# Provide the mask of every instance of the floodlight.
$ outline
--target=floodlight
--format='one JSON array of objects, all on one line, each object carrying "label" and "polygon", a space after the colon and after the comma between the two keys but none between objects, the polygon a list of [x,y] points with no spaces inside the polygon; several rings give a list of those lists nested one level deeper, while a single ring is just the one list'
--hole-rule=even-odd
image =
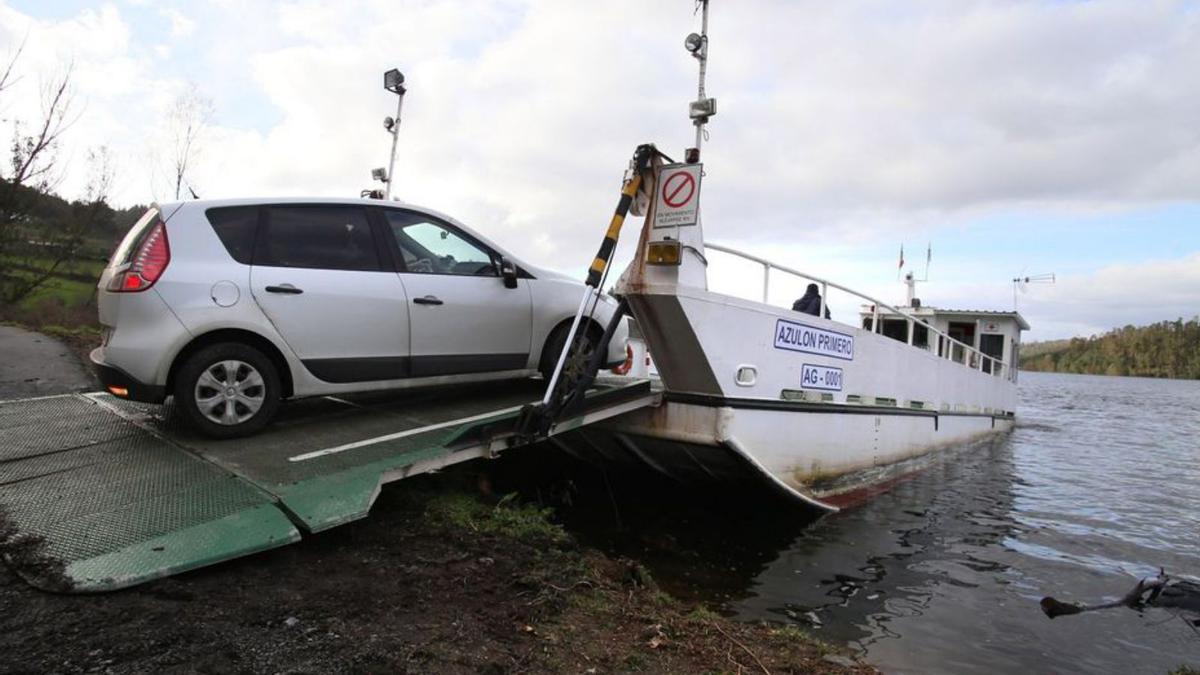
[{"label": "floodlight", "polygon": [[393,69],[384,72],[385,89],[401,95],[404,91],[404,75],[397,69]]},{"label": "floodlight", "polygon": [[371,171],[371,175],[373,180],[377,180],[383,182],[388,182],[387,170],[381,167],[380,168],[376,168]]},{"label": "floodlight", "polygon": [[390,132],[395,125],[395,120],[390,116],[384,117],[383,125],[386,130]]},{"label": "floodlight", "polygon": [[703,46],[704,38],[700,35],[696,33],[690,33],[685,40],[685,48],[690,52],[694,54],[700,51]]}]

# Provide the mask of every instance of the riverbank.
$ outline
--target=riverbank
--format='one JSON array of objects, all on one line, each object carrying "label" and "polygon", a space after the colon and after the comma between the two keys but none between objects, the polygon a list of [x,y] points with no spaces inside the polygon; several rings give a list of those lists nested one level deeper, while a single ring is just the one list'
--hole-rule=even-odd
[{"label": "riverbank", "polygon": [[7,672],[632,672],[873,672],[798,629],[759,623],[738,623],[663,593],[641,565],[582,546],[551,520],[550,511],[469,490],[473,474],[468,470],[410,480],[385,489],[369,519],[312,537],[297,545],[115,593],[95,596],[55,595],[33,590],[5,568],[0,572],[0,670]]}]

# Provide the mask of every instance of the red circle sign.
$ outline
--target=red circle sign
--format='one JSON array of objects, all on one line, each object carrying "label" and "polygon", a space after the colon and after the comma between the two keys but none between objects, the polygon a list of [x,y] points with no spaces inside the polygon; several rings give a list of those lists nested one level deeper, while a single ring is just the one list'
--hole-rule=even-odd
[{"label": "red circle sign", "polygon": [[695,180],[690,172],[682,171],[671,175],[664,183],[662,195],[664,203],[671,208],[679,208],[685,206],[692,198],[695,192]]}]

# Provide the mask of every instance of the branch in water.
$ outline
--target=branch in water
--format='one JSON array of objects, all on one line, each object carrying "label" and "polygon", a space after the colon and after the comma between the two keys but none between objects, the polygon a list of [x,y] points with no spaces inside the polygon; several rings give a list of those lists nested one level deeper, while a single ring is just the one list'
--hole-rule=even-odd
[{"label": "branch in water", "polygon": [[1159,575],[1142,579],[1119,601],[1095,605],[1061,602],[1052,597],[1045,597],[1039,602],[1043,612],[1050,618],[1118,607],[1137,609],[1149,606],[1182,610],[1200,613],[1200,584],[1184,580],[1172,580],[1161,568]]}]

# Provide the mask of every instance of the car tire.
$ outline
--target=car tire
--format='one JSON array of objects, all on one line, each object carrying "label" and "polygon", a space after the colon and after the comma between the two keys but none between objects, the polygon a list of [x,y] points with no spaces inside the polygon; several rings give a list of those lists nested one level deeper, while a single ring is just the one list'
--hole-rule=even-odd
[{"label": "car tire", "polygon": [[272,360],[256,348],[241,343],[227,342],[206,346],[188,357],[177,371],[173,388],[175,406],[191,426],[203,434],[215,438],[236,438],[256,433],[266,426],[276,414],[281,402],[281,388],[278,370]]},{"label": "car tire", "polygon": [[[592,324],[581,330],[583,336],[577,336],[575,344],[564,366],[564,375],[555,387],[559,389],[574,383],[582,376],[584,369],[583,364],[590,360],[602,336],[599,330]],[[541,357],[539,368],[543,378],[549,382],[562,351],[569,332],[569,324],[556,330],[546,344]],[[583,344],[583,357],[579,356],[579,347]],[[592,371],[591,375],[595,375],[597,371]]]}]

